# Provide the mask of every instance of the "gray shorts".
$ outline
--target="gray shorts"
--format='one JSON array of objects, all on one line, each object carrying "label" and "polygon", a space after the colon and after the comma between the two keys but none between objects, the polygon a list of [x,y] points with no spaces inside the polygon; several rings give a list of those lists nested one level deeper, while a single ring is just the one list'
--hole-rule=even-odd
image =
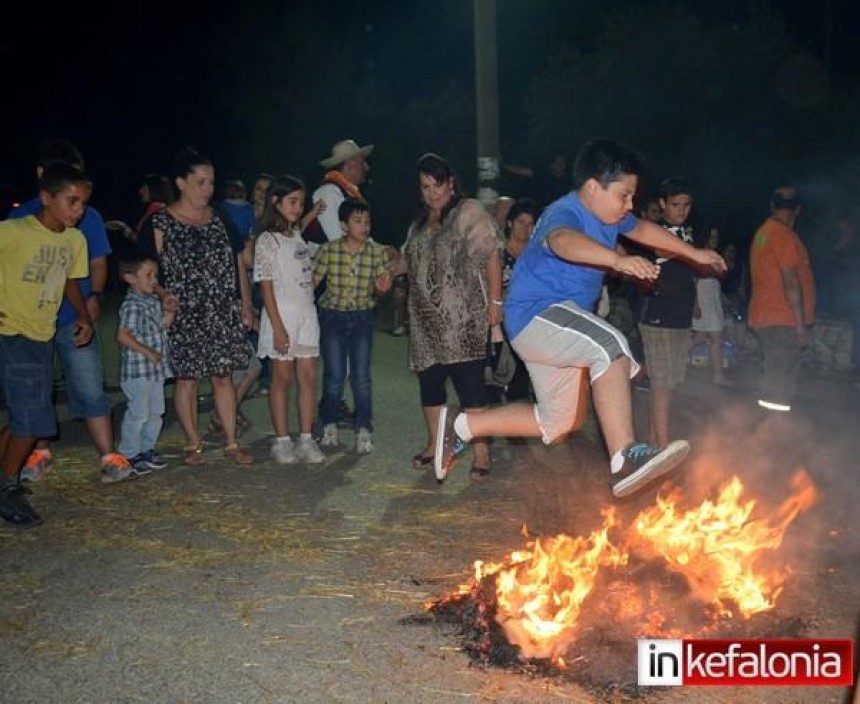
[{"label": "gray shorts", "polygon": [[532,382],[537,400],[535,412],[545,443],[549,443],[572,429],[577,413],[580,385],[583,375],[587,370],[592,383],[602,375],[617,358],[626,356],[630,361],[632,378],[639,370],[639,366],[634,359],[624,335],[602,318],[581,308],[570,300],[553,305],[535,317],[511,342],[511,346],[524,362]]}]

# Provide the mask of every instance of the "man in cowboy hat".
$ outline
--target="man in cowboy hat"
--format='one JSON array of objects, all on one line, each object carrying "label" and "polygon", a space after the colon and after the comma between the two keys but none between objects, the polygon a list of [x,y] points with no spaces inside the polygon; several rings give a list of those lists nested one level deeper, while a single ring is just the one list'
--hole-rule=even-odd
[{"label": "man in cowboy hat", "polygon": [[354,140],[346,139],[332,145],[331,156],[320,161],[320,165],[329,170],[324,174],[321,185],[312,194],[313,203],[323,200],[325,205],[315,222],[309,224],[304,232],[305,240],[319,244],[339,238],[344,234],[338,216],[339,205],[347,198],[365,200],[359,188],[366,180],[369,169],[366,159],[374,149],[374,145],[359,146]]}]

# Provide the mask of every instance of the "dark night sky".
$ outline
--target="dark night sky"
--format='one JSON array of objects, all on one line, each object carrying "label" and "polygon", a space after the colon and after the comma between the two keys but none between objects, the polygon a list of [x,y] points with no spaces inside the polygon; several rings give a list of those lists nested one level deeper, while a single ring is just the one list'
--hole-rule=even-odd
[{"label": "dark night sky", "polygon": [[[218,115],[212,112],[212,96],[232,89],[223,79],[240,49],[233,40],[240,5],[153,2],[118,3],[95,12],[73,2],[56,9],[35,2],[20,10],[17,25],[28,31],[4,29],[0,53],[6,76],[0,196],[4,209],[12,199],[29,196],[33,189],[33,155],[36,144],[46,137],[68,137],[83,150],[95,182],[94,205],[110,209],[108,202],[130,201],[142,173],[167,170],[170,155],[185,143],[204,145],[218,163],[219,145],[231,137],[218,131]],[[469,86],[472,72],[472,9],[468,0],[380,1],[363,3],[320,2],[317,10],[327,22],[353,37],[357,63],[376,74],[404,103],[432,90],[442,76],[457,76]],[[540,67],[547,49],[568,41],[587,51],[597,20],[595,4],[572,0],[499,0],[499,65],[503,146],[519,139],[526,126],[521,100],[532,71]],[[822,56],[825,2],[775,1],[797,45]],[[860,76],[854,38],[859,27],[848,11],[850,0],[829,0],[834,15],[833,72],[839,81],[856,81]],[[382,136],[351,133],[346,115],[342,134],[298,135],[298,141],[310,140],[319,159],[320,146],[349,135],[365,143]],[[747,0],[726,0],[721,3],[686,2],[705,18],[743,10]],[[243,163],[232,166],[246,180],[259,170],[273,170],[272,164]],[[319,171],[309,156],[289,169],[315,178]],[[261,30],[259,42],[277,42],[279,38]],[[629,0],[627,4],[651,6],[653,2]],[[237,111],[256,107],[235,105]],[[294,28],[300,42],[302,27]],[[261,94],[271,88],[261,84]]]}]

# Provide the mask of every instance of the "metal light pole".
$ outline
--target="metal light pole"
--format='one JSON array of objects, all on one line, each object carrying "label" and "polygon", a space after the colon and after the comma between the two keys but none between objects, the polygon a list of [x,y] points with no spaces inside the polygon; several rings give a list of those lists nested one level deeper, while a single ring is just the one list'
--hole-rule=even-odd
[{"label": "metal light pole", "polygon": [[476,89],[478,188],[477,197],[487,207],[492,206],[498,198],[498,185],[500,173],[500,153],[496,29],[496,0],[473,0]]}]

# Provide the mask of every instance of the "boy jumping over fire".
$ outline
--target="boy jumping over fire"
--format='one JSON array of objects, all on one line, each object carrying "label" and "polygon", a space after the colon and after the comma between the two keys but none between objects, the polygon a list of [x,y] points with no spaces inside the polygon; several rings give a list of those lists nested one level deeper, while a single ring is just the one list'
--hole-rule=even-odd
[{"label": "boy jumping over fire", "polygon": [[446,405],[440,414],[434,463],[437,477],[441,482],[472,438],[491,436],[541,437],[546,445],[579,428],[582,421],[580,387],[583,373],[589,374],[596,412],[609,451],[612,494],[620,498],[634,493],[677,466],[689,454],[689,442],[677,439],[660,448],[634,441],[630,380],[639,370],[624,335],[593,312],[600,294],[605,270],[644,280],[656,280],[660,267],[639,256],[629,256],[615,244],[619,235],[661,252],[661,256],[678,256],[720,272],[726,270],[724,260],[714,251],[696,249],[651,222],[637,219],[632,213],[633,199],[644,164],[640,154],[610,140],[593,140],[583,147],[574,164],[573,191],[551,204],[542,215],[530,241],[517,263],[504,305],[504,322],[514,350],[524,360],[534,387],[537,404],[514,404],[478,412],[460,413]]}]

